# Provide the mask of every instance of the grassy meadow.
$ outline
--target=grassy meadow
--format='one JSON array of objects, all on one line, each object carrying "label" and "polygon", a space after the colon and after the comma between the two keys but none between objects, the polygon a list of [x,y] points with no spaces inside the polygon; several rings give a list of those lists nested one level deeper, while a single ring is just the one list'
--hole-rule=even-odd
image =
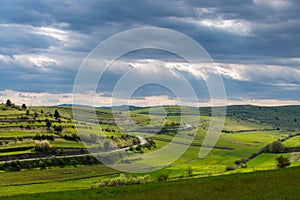
[{"label": "grassy meadow", "polygon": [[145,199],[149,200],[162,199],[172,199],[176,200],[189,199],[212,199],[216,200],[221,199],[290,199],[299,199],[300,181],[300,167],[278,170],[264,171],[253,173],[247,173],[227,175],[215,176],[203,178],[195,178],[164,182],[154,182],[142,185],[121,186],[96,189],[76,190],[38,194],[24,195],[5,197],[6,200],[15,199],[19,200],[34,199],[64,199],[69,200],[73,199],[94,200],[98,199],[125,200]]},{"label": "grassy meadow", "polygon": [[[122,123],[127,123],[126,112],[123,107],[113,109],[107,108],[96,108],[97,123],[90,120],[93,114],[88,107],[81,106],[76,108],[81,118],[76,120],[72,118],[72,106],[30,107],[0,104],[0,198],[15,199],[31,199],[46,198],[75,199],[103,199],[135,199],[139,198],[152,199],[195,199],[240,199],[247,196],[251,199],[256,199],[261,195],[267,199],[274,198],[277,194],[278,199],[293,199],[300,194],[297,190],[296,178],[291,175],[299,172],[300,160],[300,153],[296,151],[300,144],[299,128],[300,122],[300,106],[275,107],[231,106],[227,107],[227,115],[223,129],[216,144],[205,158],[199,159],[199,151],[206,135],[211,117],[210,108],[200,108],[200,116],[195,114],[195,108],[185,108],[182,114],[179,106],[147,107],[130,107],[130,117],[137,126],[128,129],[118,126],[113,116],[118,116]],[[185,152],[174,162],[156,171],[133,175],[138,177],[149,175],[149,183],[130,186],[95,188],[97,183],[118,177],[120,172],[104,165],[95,159],[88,150],[98,148],[102,150],[106,148],[102,142],[104,138],[120,148],[126,148],[127,155],[119,163],[123,161],[139,164],[145,163],[140,155],[146,155],[164,148],[175,138],[174,145],[179,149],[188,142],[192,140],[191,144]],[[277,169],[276,160],[281,155],[289,158],[291,164],[285,169]],[[273,152],[266,149],[275,141],[279,141],[285,147],[279,152]],[[295,186],[288,188],[284,186],[288,179],[295,182]],[[185,124],[180,124],[181,115],[185,115],[188,120]],[[147,141],[143,146],[137,136],[143,136]],[[279,178],[282,182],[279,190],[274,187]],[[160,161],[153,159],[155,166],[161,166]],[[165,175],[165,181],[157,182],[161,176]],[[261,183],[270,180],[269,184]],[[166,191],[162,196],[161,190]],[[294,148],[293,152],[288,150]]]}]

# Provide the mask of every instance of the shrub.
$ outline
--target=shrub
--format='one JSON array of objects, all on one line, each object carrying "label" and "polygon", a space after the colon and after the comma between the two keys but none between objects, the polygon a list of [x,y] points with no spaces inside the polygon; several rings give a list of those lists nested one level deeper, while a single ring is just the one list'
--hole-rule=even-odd
[{"label": "shrub", "polygon": [[32,138],[35,140],[47,140],[54,141],[54,135],[50,134],[52,135],[41,134],[43,135],[37,134]]},{"label": "shrub", "polygon": [[25,129],[30,130],[31,128],[31,126],[30,125],[26,125]]},{"label": "shrub", "polygon": [[63,137],[66,141],[67,140],[76,141],[76,142],[80,140],[80,139],[77,135],[76,133],[72,133],[72,135],[64,134]]},{"label": "shrub", "polygon": [[279,153],[284,152],[285,146],[279,141],[275,141],[273,142],[267,146],[267,152],[275,153]]},{"label": "shrub", "polygon": [[257,156],[256,154],[251,154],[253,155],[250,155],[248,159],[242,158],[244,159],[238,160],[237,159],[234,163],[238,166],[240,166],[248,162],[249,160],[250,159],[251,159]]},{"label": "shrub", "polygon": [[189,177],[193,176],[193,169],[189,166],[187,170],[188,176],[191,176]]},{"label": "shrub", "polygon": [[136,151],[141,151],[142,146],[140,145],[139,144],[136,148],[135,147]]},{"label": "shrub", "polygon": [[159,175],[158,174],[157,181],[164,181],[168,180],[169,176],[169,174],[167,173],[163,173]]},{"label": "shrub", "polygon": [[46,154],[56,153],[56,151],[55,147],[52,147],[49,142],[48,140],[44,140],[40,141],[36,141],[35,144],[35,152],[43,154],[47,153]]},{"label": "shrub", "polygon": [[57,119],[61,117],[60,112],[59,114],[58,110],[55,110],[54,117]]},{"label": "shrub", "polygon": [[141,176],[128,176],[122,173],[117,177],[109,179],[104,180],[103,182],[97,183],[94,185],[97,187],[104,187],[102,186],[112,187],[124,185],[140,184],[144,184],[147,182],[149,182],[149,175]]},{"label": "shrub", "polygon": [[23,109],[21,110],[26,110],[27,108],[26,104],[22,104],[21,108]]},{"label": "shrub", "polygon": [[63,129],[61,125],[57,126],[55,126],[53,127],[55,132],[59,132],[58,133],[62,132]]},{"label": "shrub", "polygon": [[276,164],[278,168],[283,168],[290,165],[290,162],[289,157],[283,157],[282,155],[276,158],[277,164]]},{"label": "shrub", "polygon": [[242,168],[247,168],[247,165],[246,164],[242,164],[241,167]]},{"label": "shrub", "polygon": [[4,104],[8,107],[11,107],[12,105],[12,101],[11,103],[10,99],[7,99],[6,104]]},{"label": "shrub", "polygon": [[47,119],[45,120],[46,124],[46,126],[49,130],[52,124],[52,121],[51,121]]},{"label": "shrub", "polygon": [[235,170],[235,167],[229,166],[228,165],[225,169],[225,171],[230,171]]}]

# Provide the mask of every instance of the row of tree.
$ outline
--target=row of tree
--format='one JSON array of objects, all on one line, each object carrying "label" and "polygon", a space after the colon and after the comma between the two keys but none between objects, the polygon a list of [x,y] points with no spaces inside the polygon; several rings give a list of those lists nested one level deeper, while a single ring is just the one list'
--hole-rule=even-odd
[{"label": "row of tree", "polygon": [[33,169],[37,168],[44,169],[49,168],[53,166],[63,167],[69,165],[74,165],[72,166],[81,165],[98,164],[99,162],[97,159],[90,155],[84,155],[86,156],[76,157],[68,157],[56,158],[56,157],[44,159],[40,159],[23,161],[15,161],[7,162],[0,164],[0,170],[9,171],[19,171],[22,169]]}]

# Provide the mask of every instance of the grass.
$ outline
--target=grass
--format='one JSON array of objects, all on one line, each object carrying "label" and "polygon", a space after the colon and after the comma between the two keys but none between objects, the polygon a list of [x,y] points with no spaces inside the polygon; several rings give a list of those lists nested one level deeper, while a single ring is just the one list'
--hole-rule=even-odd
[{"label": "grass", "polygon": [[299,131],[300,120],[299,118],[300,106],[291,106],[269,107],[265,107],[246,105],[239,105],[235,106],[227,106],[227,116],[228,116],[237,120],[242,120],[248,122],[254,122],[263,126],[267,126],[282,130],[289,131]]},{"label": "grass", "polygon": [[43,170],[38,170],[40,169],[26,171],[16,172],[5,172],[1,173],[0,180],[0,194],[5,195],[33,193],[38,193],[42,191],[46,192],[55,191],[62,191],[66,190],[90,188],[92,184],[100,180],[104,176],[118,173],[117,171],[108,167],[104,165],[92,165],[90,166],[86,166],[68,167],[60,168],[56,167],[51,169]]},{"label": "grass", "polygon": [[224,130],[235,131],[239,131],[247,130],[249,131],[254,130],[258,130],[269,129],[273,127],[266,125],[262,125],[258,123],[255,123],[247,121],[240,119],[226,118],[225,123],[223,128]]},{"label": "grass", "polygon": [[285,157],[288,157],[292,154],[288,153],[277,153],[279,154],[273,153],[264,153],[260,155],[251,160],[247,163],[248,168],[263,169],[275,168],[276,166],[276,158],[281,155]]},{"label": "grass", "polygon": [[283,144],[287,147],[299,147],[300,145],[300,136],[295,136],[297,137],[293,137],[283,142]]},{"label": "grass", "polygon": [[51,142],[53,145],[54,146],[58,148],[76,148],[80,149],[81,148],[85,148],[84,144],[82,142],[68,141],[58,138],[60,139],[55,139],[54,142]]},{"label": "grass", "polygon": [[0,153],[0,157],[3,156],[10,156],[15,155],[30,154],[34,154],[34,153],[33,149],[29,149],[29,150],[16,151],[8,152],[2,152]]},{"label": "grass", "polygon": [[24,130],[1,130],[0,133],[0,137],[2,138],[17,137],[32,136],[34,136],[38,133],[36,132]]},{"label": "grass", "polygon": [[[234,161],[249,157],[252,153],[257,153],[262,147],[290,133],[296,133],[296,126],[300,125],[299,120],[290,117],[291,115],[297,116],[294,111],[295,107],[263,108],[248,106],[230,106],[223,130],[216,145],[206,157],[202,159],[198,158],[199,151],[205,137],[210,118],[210,108],[200,108],[201,115],[199,123],[196,115],[192,113],[185,113],[190,125],[195,124],[199,127],[194,141],[187,151],[168,167],[151,173],[150,174],[152,180],[161,173],[167,173],[171,179],[187,176],[187,168],[191,167],[195,176],[206,176],[244,172],[256,170],[276,169],[275,160],[279,154],[262,154],[248,162],[246,170],[241,168],[225,173],[226,166],[235,166]],[[246,189],[241,186],[236,186],[241,192],[234,190],[228,186],[236,184],[234,179],[238,179],[236,183],[244,184],[241,177],[252,179],[255,175],[229,175],[227,180],[224,176],[180,181],[172,181],[165,183],[153,183],[146,185],[78,191],[59,193],[47,193],[47,199],[51,197],[61,199],[65,197],[71,199],[75,197],[86,199],[109,198],[116,199],[133,197],[133,199],[138,198],[138,190],[143,194],[142,198],[159,198],[159,187],[166,193],[160,198],[177,199],[197,199],[195,189],[199,191],[199,195],[205,198],[220,199],[222,195],[231,199],[238,199],[233,194],[225,193],[225,189],[239,195],[248,195]],[[102,165],[68,167],[60,168],[54,167],[44,170],[33,170],[17,172],[4,172],[0,174],[0,194],[5,195],[33,194],[43,192],[56,192],[83,189],[87,189],[103,178],[110,178],[116,171]],[[71,119],[72,111],[70,106],[64,107],[30,107],[31,113],[35,110],[39,113],[38,119],[42,121],[32,123],[24,122],[16,122],[17,116],[24,115],[25,111],[10,110],[0,111],[0,133],[3,143],[0,147],[3,151],[0,156],[23,154],[31,152],[31,150],[24,150],[23,147],[34,148],[34,142],[31,138],[15,142],[6,138],[16,137],[33,136],[37,134],[50,134],[45,127],[44,119],[56,120],[51,116],[57,108],[62,116],[61,123],[53,122],[52,125],[64,127],[61,135],[67,134],[71,135],[79,130],[86,134],[102,135],[98,123],[86,122],[80,122],[76,125]],[[121,136],[120,128],[113,123],[113,117],[110,109],[97,108],[96,112],[101,128],[108,130],[103,133],[107,136]],[[154,121],[151,125],[159,127],[163,125],[164,120],[170,122],[180,122],[180,112],[178,106],[165,106],[168,114],[165,119]],[[164,147],[174,138],[175,133],[171,131],[166,134],[157,134],[152,137],[156,143],[157,148],[149,150],[143,149],[145,155]],[[58,138],[60,134],[55,134],[52,127],[52,133],[57,137],[50,143],[57,148],[84,148],[83,143]],[[146,114],[150,108],[135,108],[131,112],[134,121],[142,125],[148,125],[150,117]],[[179,141],[184,142],[192,138],[192,130],[184,130],[179,135]],[[294,137],[284,142],[284,145],[291,147],[300,146],[300,137]],[[92,113],[89,108],[78,107],[78,111],[84,119],[89,119]],[[284,155],[291,156],[292,166],[300,165],[300,157],[298,152]],[[169,154],[161,155],[163,160],[167,160],[173,153],[169,151]],[[20,124],[32,126],[30,130],[20,128]],[[128,132],[128,134],[145,135],[151,135],[146,133]],[[155,165],[160,165],[162,160],[152,159]],[[43,196],[35,195],[28,198],[46,198]],[[137,160],[133,162],[148,164],[144,160]],[[18,199],[26,198],[28,196],[14,196]],[[177,190],[182,192],[183,196],[178,195]],[[161,117],[162,113],[157,113],[157,118]],[[154,110],[161,110],[161,107],[155,107]],[[278,177],[280,172],[273,171]],[[183,144],[174,145],[179,148]],[[289,173],[289,169],[281,171]],[[122,116],[123,109],[118,113]],[[32,114],[29,120],[34,120]],[[295,132],[282,131],[286,129]],[[140,157],[140,153],[133,157]],[[189,189],[187,184],[193,185]],[[153,193],[150,193],[149,189],[153,189]],[[44,113],[39,112],[42,108]],[[253,196],[254,199],[259,196]],[[127,187],[129,191],[126,193]],[[210,196],[214,194],[218,196]]]},{"label": "grass", "polygon": [[229,175],[213,177],[188,179],[165,182],[155,182],[143,185],[119,186],[121,187],[95,189],[81,190],[47,193],[28,195],[10,196],[2,197],[8,200],[13,199],[20,199],[24,200],[35,199],[64,199],[69,200],[74,199],[91,200],[96,199],[127,200],[143,199],[147,200],[166,199],[178,200],[191,199],[212,199],[216,200],[221,199],[282,199],[299,199],[300,193],[300,167],[295,168],[290,168],[279,170],[266,171],[253,173],[249,173]]},{"label": "grass", "polygon": [[30,147],[34,147],[35,143],[33,140],[25,140],[23,141],[18,141],[16,142],[12,141],[8,144],[5,144],[0,147],[0,151],[6,149],[13,149],[17,148]]}]

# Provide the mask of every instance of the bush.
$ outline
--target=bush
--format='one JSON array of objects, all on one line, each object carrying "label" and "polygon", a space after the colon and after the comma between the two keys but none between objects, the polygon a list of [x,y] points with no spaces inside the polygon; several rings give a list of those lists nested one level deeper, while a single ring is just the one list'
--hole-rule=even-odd
[{"label": "bush", "polygon": [[128,176],[122,173],[120,176],[113,178],[104,180],[103,182],[98,183],[97,182],[95,186],[98,187],[104,187],[102,186],[110,187],[114,187],[124,185],[140,184],[144,184],[147,182],[149,182],[149,175],[141,176]]},{"label": "bush", "polygon": [[51,134],[51,135],[44,134],[40,135],[41,134],[36,134],[33,138],[33,140],[47,140],[54,141],[54,135]]},{"label": "bush", "polygon": [[136,148],[135,147],[136,151],[141,151],[142,146],[140,145],[139,144]]},{"label": "bush", "polygon": [[76,142],[80,140],[80,139],[77,135],[76,133],[72,133],[72,135],[64,134],[63,137],[65,140],[76,141]]},{"label": "bush", "polygon": [[169,176],[170,175],[166,173],[162,173],[164,174],[160,174],[157,178],[157,181],[164,181],[168,180]]},{"label": "bush", "polygon": [[11,107],[12,105],[12,103],[8,98],[5,105],[8,107]]},{"label": "bush", "polygon": [[41,141],[36,141],[35,146],[35,152],[38,153],[45,154],[49,154],[56,153],[56,151],[55,147],[52,147],[49,142],[48,140],[43,140]]},{"label": "bush", "polygon": [[187,170],[188,176],[191,176],[189,177],[193,176],[193,169],[189,166]]},{"label": "bush", "polygon": [[47,119],[44,121],[46,122],[46,126],[49,130],[52,124],[52,121]]},{"label": "bush", "polygon": [[55,110],[54,116],[56,120],[57,119],[61,117],[60,112],[59,114],[58,110]]},{"label": "bush", "polygon": [[251,159],[257,156],[258,154],[256,156],[255,152],[254,154],[250,155],[248,159],[242,158],[244,159],[238,160],[237,159],[234,163],[238,166],[240,166],[247,163],[249,160],[250,159]]},{"label": "bush", "polygon": [[57,126],[55,126],[53,127],[55,132],[59,133],[62,132],[63,129],[61,125]]},{"label": "bush", "polygon": [[225,171],[230,171],[235,170],[235,167],[229,166],[228,165],[225,169]]},{"label": "bush", "polygon": [[246,164],[242,164],[241,167],[242,168],[247,168],[247,165]]},{"label": "bush", "polygon": [[267,146],[267,152],[276,153],[280,153],[284,152],[285,148],[285,147],[280,141],[277,141],[273,142]]},{"label": "bush", "polygon": [[282,155],[276,158],[277,164],[276,164],[278,168],[283,168],[290,165],[290,162],[289,157],[283,157]]}]

